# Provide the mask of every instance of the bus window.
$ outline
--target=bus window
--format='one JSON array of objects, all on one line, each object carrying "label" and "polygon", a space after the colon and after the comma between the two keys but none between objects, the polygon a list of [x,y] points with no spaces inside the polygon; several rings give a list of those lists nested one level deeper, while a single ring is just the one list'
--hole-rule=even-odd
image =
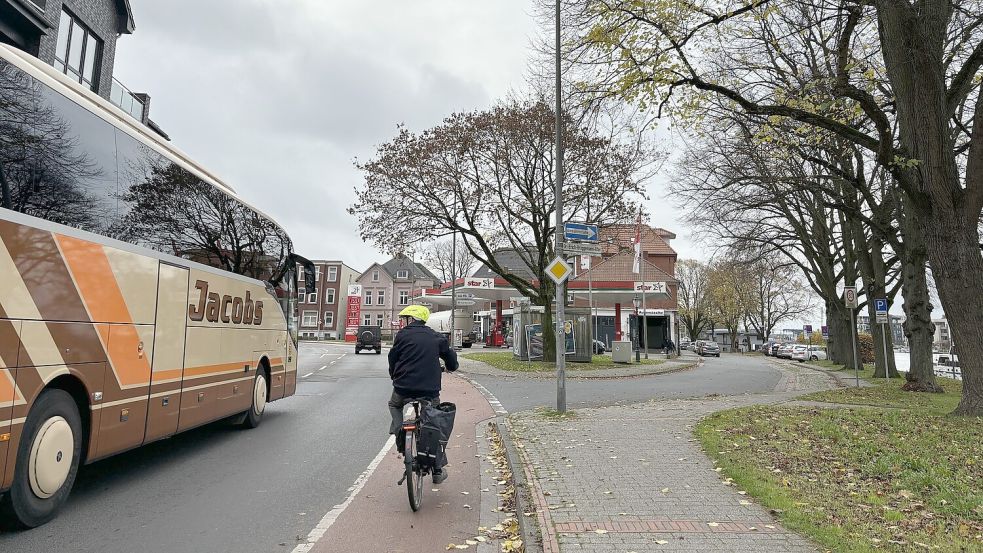
[{"label": "bus window", "polygon": [[117,131],[119,148],[120,186],[120,220],[113,233],[114,237],[172,255],[259,280],[270,281],[287,262],[292,245],[288,237],[278,226],[239,201],[121,131]]},{"label": "bus window", "polygon": [[3,207],[29,215],[88,231],[104,234],[117,216],[117,183],[114,129],[111,125],[67,98],[35,80],[4,60],[0,60],[0,88],[3,92],[3,100],[0,104],[0,182],[3,186]]}]

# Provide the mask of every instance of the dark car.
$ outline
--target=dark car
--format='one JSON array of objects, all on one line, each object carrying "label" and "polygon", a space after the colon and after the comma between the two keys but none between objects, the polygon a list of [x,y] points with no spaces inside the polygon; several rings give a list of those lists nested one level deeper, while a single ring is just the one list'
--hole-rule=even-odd
[{"label": "dark car", "polygon": [[720,350],[719,346],[715,342],[709,341],[703,341],[698,347],[697,353],[701,356],[713,356],[720,357]]},{"label": "dark car", "polygon": [[381,327],[377,326],[364,326],[359,326],[355,348],[356,355],[363,350],[375,350],[376,354],[381,354],[382,348],[381,331]]}]

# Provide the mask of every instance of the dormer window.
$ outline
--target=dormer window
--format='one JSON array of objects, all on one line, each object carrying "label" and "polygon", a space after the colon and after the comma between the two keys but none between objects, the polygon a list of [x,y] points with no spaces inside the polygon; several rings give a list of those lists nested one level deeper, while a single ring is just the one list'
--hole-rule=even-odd
[{"label": "dormer window", "polygon": [[408,279],[409,277],[409,272],[406,270],[398,270],[396,275],[398,279]]},{"label": "dormer window", "polygon": [[374,282],[378,282],[379,280],[379,272],[378,270],[374,270],[372,274],[372,281]]}]

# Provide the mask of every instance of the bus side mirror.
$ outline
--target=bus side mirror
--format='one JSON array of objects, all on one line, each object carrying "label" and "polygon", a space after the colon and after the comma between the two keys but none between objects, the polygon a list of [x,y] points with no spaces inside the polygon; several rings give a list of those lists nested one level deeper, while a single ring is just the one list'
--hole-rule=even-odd
[{"label": "bus side mirror", "polygon": [[308,294],[316,292],[316,274],[314,264],[305,264],[303,268],[306,293]]}]

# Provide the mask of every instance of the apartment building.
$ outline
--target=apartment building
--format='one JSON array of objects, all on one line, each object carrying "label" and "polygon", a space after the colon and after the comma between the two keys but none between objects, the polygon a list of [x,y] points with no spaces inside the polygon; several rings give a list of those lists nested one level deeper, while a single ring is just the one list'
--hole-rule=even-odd
[{"label": "apartment building", "polygon": [[117,40],[124,35],[132,34],[136,28],[129,0],[0,0],[0,42],[20,49],[50,65],[73,80],[108,100],[128,114],[168,140],[166,133],[150,119],[150,96],[145,93],[133,93],[114,76]]},{"label": "apartment building", "polygon": [[[322,260],[311,260],[315,267],[315,291],[309,294],[302,291],[298,293],[297,310],[300,337],[304,339],[340,339],[344,337],[345,323],[348,305],[346,299],[348,286],[357,283],[360,274],[342,261]],[[303,290],[303,286],[298,286],[298,290]]]},{"label": "apartment building", "polygon": [[433,288],[440,284],[438,277],[421,264],[402,254],[399,254],[385,263],[374,263],[361,274],[356,283],[362,286],[362,296],[360,324],[382,326],[384,336],[391,336],[394,329],[398,327],[398,313],[405,307],[411,304],[414,290],[424,288]]}]

